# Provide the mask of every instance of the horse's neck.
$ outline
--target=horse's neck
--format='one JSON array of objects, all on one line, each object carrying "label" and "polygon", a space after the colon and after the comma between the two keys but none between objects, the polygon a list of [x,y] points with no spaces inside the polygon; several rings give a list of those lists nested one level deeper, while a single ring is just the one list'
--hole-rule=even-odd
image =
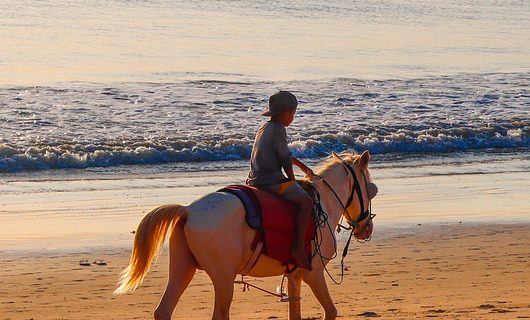
[{"label": "horse's neck", "polygon": [[327,184],[322,181],[316,181],[314,185],[318,190],[323,207],[327,214],[330,225],[335,226],[337,225],[344,211],[343,205],[347,200],[349,194],[347,176],[345,179],[344,172],[339,171],[340,167],[333,170],[331,170],[324,176],[322,178]]}]

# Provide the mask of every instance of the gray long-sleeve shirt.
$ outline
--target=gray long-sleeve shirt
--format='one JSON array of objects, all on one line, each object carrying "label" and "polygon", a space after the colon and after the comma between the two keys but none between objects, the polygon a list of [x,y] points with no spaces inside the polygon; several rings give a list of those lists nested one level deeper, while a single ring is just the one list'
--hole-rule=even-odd
[{"label": "gray long-sleeve shirt", "polygon": [[284,126],[280,123],[269,121],[261,125],[256,135],[253,146],[250,162],[250,171],[248,175],[247,184],[255,186],[267,186],[282,183],[287,179],[282,172],[282,168],[285,168],[292,164],[292,155],[288,147],[286,130]]}]

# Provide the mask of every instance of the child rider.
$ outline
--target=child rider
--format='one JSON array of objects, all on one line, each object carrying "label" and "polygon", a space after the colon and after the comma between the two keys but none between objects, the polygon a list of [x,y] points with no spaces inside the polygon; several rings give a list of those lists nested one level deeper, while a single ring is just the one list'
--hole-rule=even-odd
[{"label": "child rider", "polygon": [[[255,137],[250,160],[250,171],[248,175],[247,184],[279,194],[283,198],[293,203],[296,207],[294,241],[290,252],[297,265],[307,270],[312,270],[311,263],[304,251],[304,239],[313,206],[313,200],[294,179],[293,163],[309,176],[313,175],[312,171],[292,155],[288,147],[286,129],[294,119],[298,103],[296,97],[288,91],[280,91],[269,97],[269,109],[261,115],[270,116],[270,120],[261,125]],[[287,176],[282,173],[282,168]]]}]

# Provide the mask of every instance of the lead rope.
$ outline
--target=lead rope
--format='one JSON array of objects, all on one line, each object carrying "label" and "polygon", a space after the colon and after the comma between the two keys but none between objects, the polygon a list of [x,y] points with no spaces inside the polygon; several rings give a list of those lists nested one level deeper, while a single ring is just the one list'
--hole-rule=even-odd
[{"label": "lead rope", "polygon": [[344,262],[345,258],[347,255],[349,247],[354,231],[352,228],[348,240],[343,250],[342,256],[341,259],[341,267],[340,280],[338,281],[332,276],[328,270],[326,265],[324,265],[324,269],[331,280],[337,285],[338,285],[342,284],[344,277]]}]

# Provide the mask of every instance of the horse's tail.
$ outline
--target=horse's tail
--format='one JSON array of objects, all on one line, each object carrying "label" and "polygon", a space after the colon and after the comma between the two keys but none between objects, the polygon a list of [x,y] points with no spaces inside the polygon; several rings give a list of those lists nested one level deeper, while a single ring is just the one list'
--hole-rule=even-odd
[{"label": "horse's tail", "polygon": [[188,212],[185,206],[177,205],[165,205],[154,209],[143,218],[138,227],[135,236],[134,244],[130,260],[129,266],[122,272],[118,287],[113,294],[123,294],[134,290],[141,284],[153,261],[158,255],[163,245],[168,231],[173,229],[180,219],[186,217]]}]

